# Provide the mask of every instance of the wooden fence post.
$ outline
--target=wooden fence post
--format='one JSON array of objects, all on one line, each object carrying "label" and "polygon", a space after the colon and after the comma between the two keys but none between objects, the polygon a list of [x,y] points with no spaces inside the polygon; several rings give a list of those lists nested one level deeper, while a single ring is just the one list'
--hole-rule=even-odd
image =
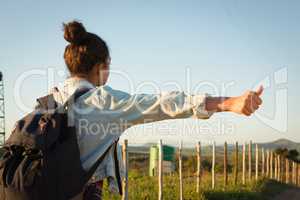
[{"label": "wooden fence post", "polygon": [[211,171],[212,175],[212,189],[216,188],[215,187],[215,178],[216,180],[215,173],[215,166],[216,152],[216,146],[215,142],[213,142],[212,151],[212,173]]},{"label": "wooden fence post", "polygon": [[285,168],[286,172],[285,176],[286,180],[286,184],[289,184],[290,178],[290,172],[289,174],[290,170],[289,160],[286,158],[285,161]]},{"label": "wooden fence post", "polygon": [[227,147],[227,142],[225,142],[224,145],[224,187],[226,187],[228,182],[228,176],[227,171],[228,161],[227,154],[228,156]]},{"label": "wooden fence post", "polygon": [[294,185],[296,185],[296,171],[297,167],[296,166],[296,162],[294,162]]},{"label": "wooden fence post", "polygon": [[296,162],[292,161],[292,184],[295,184],[295,163]]},{"label": "wooden fence post", "polygon": [[291,159],[291,166],[292,164],[291,169],[291,184],[294,184],[294,163]]},{"label": "wooden fence post", "polygon": [[249,163],[247,164],[249,164],[248,169],[248,178],[250,182],[252,178],[252,143],[251,139],[249,144],[248,151],[249,149],[248,154],[248,159]]},{"label": "wooden fence post", "polygon": [[294,164],[296,165],[295,168],[295,185],[298,186],[298,163]]},{"label": "wooden fence post", "polygon": [[266,176],[265,175],[265,151],[263,147],[262,149],[262,153],[261,151],[262,155],[262,164],[261,162],[262,171],[261,174],[262,172],[262,177]]},{"label": "wooden fence post", "polygon": [[298,182],[298,176],[297,178],[298,174],[298,165],[296,161],[295,164],[295,186],[297,186]]},{"label": "wooden fence post", "polygon": [[125,175],[124,179],[123,180],[123,191],[122,200],[128,200],[128,172],[129,168],[128,165],[129,167],[128,151],[128,140],[124,140],[123,147],[122,145],[123,160]]},{"label": "wooden fence post", "polygon": [[159,140],[159,162],[158,166],[159,170],[158,169],[159,174],[158,172],[159,189],[158,200],[162,200],[163,198],[163,149],[162,140]]},{"label": "wooden fence post", "polygon": [[278,176],[277,178],[278,174],[278,163],[277,156],[275,153],[274,158],[274,160],[275,164],[274,162],[275,166],[275,173],[274,171],[275,175],[275,180],[278,181]]},{"label": "wooden fence post", "polygon": [[266,177],[270,178],[270,152],[271,151],[267,150],[267,156],[266,163],[267,161],[266,166],[267,164],[266,171]]},{"label": "wooden fence post", "polygon": [[278,167],[279,165],[278,171],[279,175],[278,176],[279,179],[278,180],[280,183],[282,180],[282,166],[281,157],[282,156],[278,155],[278,163],[279,161]]},{"label": "wooden fence post", "polygon": [[297,174],[298,185],[297,185],[299,188],[300,184],[300,168],[299,164],[297,164],[298,166],[298,176]]},{"label": "wooden fence post", "polygon": [[182,169],[182,141],[180,142],[179,151],[179,173],[180,189],[180,200],[183,200],[183,184]]},{"label": "wooden fence post", "polygon": [[273,151],[271,151],[270,154],[270,178],[273,179]]},{"label": "wooden fence post", "polygon": [[294,169],[295,167],[294,171],[294,175],[295,181],[294,179],[294,184],[295,186],[297,182],[296,179],[296,173],[297,167],[296,166],[296,162],[294,162]]},{"label": "wooden fence post", "polygon": [[256,152],[255,156],[256,154],[255,159],[256,160],[255,163],[256,164],[255,167],[256,165],[255,172],[255,179],[257,182],[258,178],[258,174],[259,160],[259,153],[258,144],[256,144],[256,151],[254,152]]},{"label": "wooden fence post", "polygon": [[197,148],[197,189],[196,187],[197,193],[200,193],[200,189],[201,177],[201,144],[199,141],[197,144],[196,150]]},{"label": "wooden fence post", "polygon": [[242,160],[242,182],[245,186],[246,182],[246,143],[243,144]]},{"label": "wooden fence post", "polygon": [[296,166],[296,162],[294,160],[294,177],[295,181],[294,179],[294,184],[295,186],[297,182],[296,179],[296,173],[297,167]]},{"label": "wooden fence post", "polygon": [[297,184],[296,184],[298,188],[300,182],[299,181],[299,168],[300,168],[298,163],[296,163],[297,167],[296,180]]},{"label": "wooden fence post", "polygon": [[234,184],[237,185],[238,179],[238,174],[239,162],[238,164],[239,160],[238,157],[239,149],[238,142],[236,142],[235,149],[235,161],[234,176]]},{"label": "wooden fence post", "polygon": [[298,165],[298,172],[297,176],[299,177],[297,177],[298,183],[297,187],[298,186],[299,188],[300,184],[300,164],[296,164]]},{"label": "wooden fence post", "polygon": [[279,155],[276,155],[277,169],[277,179],[275,180],[279,181],[280,177],[279,178],[280,172],[279,159]]},{"label": "wooden fence post", "polygon": [[298,164],[299,163],[295,162],[295,186],[298,186]]}]

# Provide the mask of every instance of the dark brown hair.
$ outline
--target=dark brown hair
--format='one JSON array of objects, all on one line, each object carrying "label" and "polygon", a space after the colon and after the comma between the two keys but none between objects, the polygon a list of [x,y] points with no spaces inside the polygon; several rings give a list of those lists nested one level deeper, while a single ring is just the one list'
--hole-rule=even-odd
[{"label": "dark brown hair", "polygon": [[91,71],[96,64],[99,64],[109,62],[109,50],[107,45],[105,41],[101,38],[95,34],[87,32],[83,24],[77,21],[73,21],[63,25],[64,29],[64,36],[65,40],[69,42],[70,44],[66,46],[64,54],[64,59],[67,66],[69,70],[72,75],[77,74],[86,74]]}]

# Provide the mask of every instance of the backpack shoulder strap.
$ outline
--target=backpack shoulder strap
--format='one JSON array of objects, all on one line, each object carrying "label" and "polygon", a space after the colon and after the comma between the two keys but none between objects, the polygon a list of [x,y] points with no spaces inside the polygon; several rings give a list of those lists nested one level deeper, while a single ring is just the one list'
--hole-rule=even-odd
[{"label": "backpack shoulder strap", "polygon": [[38,105],[37,107],[40,108],[47,110],[51,110],[56,108],[57,106],[57,104],[54,98],[53,94],[49,94],[49,95],[44,96],[37,99]]},{"label": "backpack shoulder strap", "polygon": [[[36,108],[41,108],[46,110],[50,110],[55,109],[58,107],[57,102],[56,102],[53,94],[48,94],[48,95],[41,97],[37,99],[38,105]],[[67,106],[72,104],[73,103],[81,96],[92,89],[89,88],[80,88],[76,90],[63,105],[63,107],[67,107]],[[59,90],[55,87],[54,89],[57,91]]]},{"label": "backpack shoulder strap", "polygon": [[86,93],[92,89],[90,88],[78,88],[69,98],[63,105],[63,107],[67,108],[66,107],[73,104],[78,98]]},{"label": "backpack shoulder strap", "polygon": [[[45,96],[41,97],[37,99],[38,104],[36,108],[37,110],[37,108],[41,108],[47,110],[52,110],[57,108],[57,102],[55,100],[53,93],[49,94]],[[57,87],[54,87],[53,90],[58,92],[59,91]]]}]

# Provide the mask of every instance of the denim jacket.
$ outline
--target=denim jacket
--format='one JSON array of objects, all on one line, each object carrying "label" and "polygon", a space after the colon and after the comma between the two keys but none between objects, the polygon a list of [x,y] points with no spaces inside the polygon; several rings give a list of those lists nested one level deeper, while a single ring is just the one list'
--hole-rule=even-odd
[{"label": "denim jacket", "polygon": [[[205,102],[207,95],[189,95],[179,91],[160,93],[162,94],[129,94],[125,92],[113,89],[107,85],[96,87],[85,79],[74,77],[66,79],[62,88],[52,91],[56,101],[62,104],[79,88],[89,88],[90,90],[79,98],[73,106],[69,109],[73,114],[69,121],[75,125],[77,130],[78,142],[82,164],[85,169],[89,169],[104,152],[108,148],[117,141],[123,132],[128,128],[134,125],[170,119],[194,117],[201,119],[207,119],[214,113],[206,111]],[[110,190],[114,192],[118,192],[114,156],[113,147],[109,152],[94,174],[93,180],[98,181],[107,178],[109,183]],[[121,156],[121,149],[117,148],[118,161],[120,174],[124,174]]]}]

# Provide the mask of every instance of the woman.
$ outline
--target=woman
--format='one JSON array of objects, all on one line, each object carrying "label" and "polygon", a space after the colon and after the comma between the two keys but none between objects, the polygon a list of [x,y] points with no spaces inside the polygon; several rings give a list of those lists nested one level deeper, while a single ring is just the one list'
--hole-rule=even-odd
[{"label": "woman", "polygon": [[[74,21],[64,25],[64,38],[70,43],[66,46],[64,54],[64,59],[71,76],[66,80],[62,89],[53,92],[55,98],[57,102],[63,103],[77,90],[81,88],[89,89],[89,91],[80,97],[74,106],[74,121],[77,129],[78,139],[82,164],[85,169],[89,169],[102,154],[113,144],[117,142],[121,134],[130,126],[147,122],[152,122],[161,120],[194,117],[201,119],[208,119],[213,113],[228,111],[249,116],[258,109],[262,102],[260,96],[263,91],[262,86],[257,92],[249,91],[242,95],[237,97],[212,97],[205,95],[189,95],[179,91],[159,94],[138,94],[132,95],[121,91],[115,90],[106,85],[109,76],[110,60],[110,56],[108,47],[104,40],[95,34],[86,31],[82,23]],[[118,148],[111,148],[111,149],[95,173],[93,179],[84,192],[85,199],[101,199],[101,189],[103,179],[108,178],[110,189],[116,191],[120,192],[120,160],[116,152]]]}]

